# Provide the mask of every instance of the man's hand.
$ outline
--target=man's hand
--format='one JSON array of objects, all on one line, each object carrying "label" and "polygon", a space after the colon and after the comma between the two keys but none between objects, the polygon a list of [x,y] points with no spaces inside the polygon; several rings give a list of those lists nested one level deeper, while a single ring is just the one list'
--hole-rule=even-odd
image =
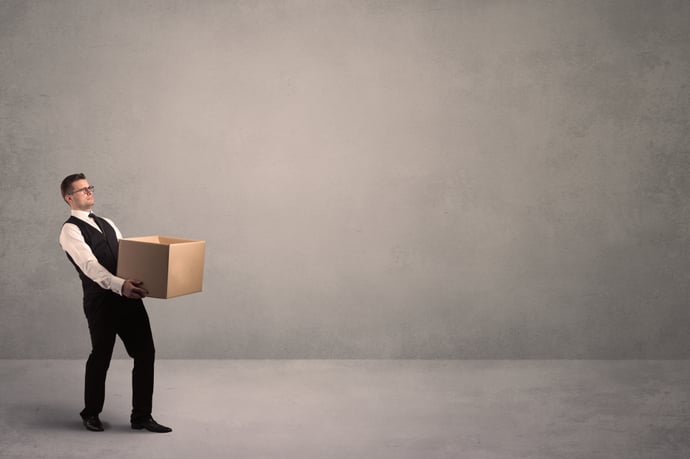
[{"label": "man's hand", "polygon": [[148,291],[140,287],[142,285],[142,281],[131,279],[127,279],[124,283],[122,287],[122,292],[123,296],[133,299],[140,299],[145,297],[148,295]]}]

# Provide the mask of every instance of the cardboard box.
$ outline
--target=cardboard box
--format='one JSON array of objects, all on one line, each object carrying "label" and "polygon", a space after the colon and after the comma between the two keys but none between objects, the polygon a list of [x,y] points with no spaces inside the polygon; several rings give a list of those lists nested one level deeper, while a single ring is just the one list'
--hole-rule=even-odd
[{"label": "cardboard box", "polygon": [[160,298],[164,299],[202,291],[205,248],[205,241],[163,236],[145,236],[145,237],[120,238],[119,245],[117,276],[127,279],[135,279],[143,281],[143,287],[149,291],[149,297]]}]

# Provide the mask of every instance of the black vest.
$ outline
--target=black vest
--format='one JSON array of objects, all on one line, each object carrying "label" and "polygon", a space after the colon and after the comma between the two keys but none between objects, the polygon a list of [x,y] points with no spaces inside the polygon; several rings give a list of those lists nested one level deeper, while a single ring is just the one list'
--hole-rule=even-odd
[{"label": "black vest", "polygon": [[[96,217],[98,225],[103,229],[104,233],[102,233],[87,223],[73,216],[71,216],[65,223],[75,224],[80,230],[86,243],[91,249],[100,264],[115,276],[117,269],[118,241],[115,232],[111,225],[105,220],[99,217]],[[104,289],[84,274],[68,253],[67,258],[72,262],[76,269],[82,282],[85,305],[99,297],[107,295],[109,291]]]}]

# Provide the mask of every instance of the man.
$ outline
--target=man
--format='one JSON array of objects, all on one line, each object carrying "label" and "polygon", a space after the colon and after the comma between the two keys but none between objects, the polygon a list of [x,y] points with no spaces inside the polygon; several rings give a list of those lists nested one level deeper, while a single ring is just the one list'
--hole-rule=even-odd
[{"label": "man", "polygon": [[84,297],[83,305],[88,324],[92,346],[91,352],[86,363],[85,382],[85,406],[80,414],[87,431],[104,431],[103,425],[99,418],[105,400],[105,382],[117,334],[119,335],[129,355],[133,358],[131,427],[138,430],[145,429],[152,432],[163,433],[173,431],[168,427],[159,424],[151,417],[154,374],[155,349],[148,316],[142,300],[148,293],[137,280],[116,277],[118,249],[118,242],[122,235],[112,221],[93,215],[91,211],[94,204],[94,187],[90,185],[83,173],[66,176],[61,185],[61,192],[64,200],[71,207],[71,217],[63,224],[59,239],[60,245],[76,269],[82,282]]}]

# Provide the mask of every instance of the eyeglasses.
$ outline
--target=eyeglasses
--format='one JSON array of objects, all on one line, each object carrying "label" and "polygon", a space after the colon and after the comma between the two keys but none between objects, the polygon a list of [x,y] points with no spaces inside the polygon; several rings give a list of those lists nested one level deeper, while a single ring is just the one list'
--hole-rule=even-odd
[{"label": "eyeglasses", "polygon": [[91,194],[93,194],[94,188],[94,186],[93,185],[86,187],[76,190],[73,191],[67,194],[72,195],[81,192],[86,195]]}]

